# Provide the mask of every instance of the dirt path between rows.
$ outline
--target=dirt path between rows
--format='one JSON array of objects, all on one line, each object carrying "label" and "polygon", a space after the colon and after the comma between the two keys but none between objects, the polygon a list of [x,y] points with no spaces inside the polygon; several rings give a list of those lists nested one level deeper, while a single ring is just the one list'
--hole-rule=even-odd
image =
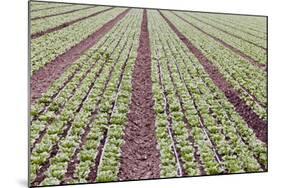
[{"label": "dirt path between rows", "polygon": [[156,147],[157,143],[155,133],[155,113],[153,108],[154,104],[152,92],[151,67],[151,56],[149,40],[149,34],[147,24],[147,12],[144,10],[141,28],[137,58],[136,62],[134,66],[132,85],[132,96],[128,116],[128,124],[126,125],[124,139],[125,142],[121,149],[121,167],[118,175],[120,180],[134,180],[143,179],[160,178],[160,153]]},{"label": "dirt path between rows", "polygon": [[239,97],[239,93],[236,92],[228,82],[224,79],[222,74],[221,74],[216,66],[205,57],[203,53],[192,44],[190,40],[185,37],[168,18],[159,11],[161,15],[171,28],[177,35],[180,39],[194,55],[202,65],[204,69],[209,75],[218,88],[224,93],[230,103],[234,106],[236,111],[247,123],[250,128],[252,128],[258,138],[263,142],[267,143],[267,122],[266,122],[259,118],[259,116]]},{"label": "dirt path between rows", "polygon": [[236,48],[222,40],[210,34],[193,24],[184,18],[173,12],[172,13],[185,22],[192,26],[206,35],[210,37],[216,41],[220,43],[225,47],[229,49],[238,55],[243,58],[250,63],[265,71],[267,71],[267,68],[265,64],[263,64],[259,63],[259,62],[248,55],[244,53],[240,50]]},{"label": "dirt path between rows", "polygon": [[109,31],[124,17],[126,16],[130,9],[127,9],[121,13],[117,16],[105,24],[91,35],[76,45],[66,52],[60,55],[54,60],[46,65],[46,66],[39,70],[32,76],[31,81],[31,104],[34,104],[37,99],[41,97],[43,93],[45,93],[51,84],[62,75],[65,70],[85,52],[94,45]]},{"label": "dirt path between rows", "polygon": [[58,13],[48,15],[44,16],[40,16],[32,18],[31,19],[32,21],[40,19],[52,17],[62,15],[71,13],[79,11],[88,9],[93,8],[95,7],[93,6],[91,7],[86,7],[72,10]]},{"label": "dirt path between rows", "polygon": [[50,28],[44,31],[42,31],[35,33],[31,34],[31,39],[35,39],[52,32],[54,32],[62,29],[76,23],[89,18],[92,17],[96,16],[100,14],[113,9],[115,7],[112,7],[110,8],[96,12],[84,17],[79,18],[68,22],[66,22],[62,24],[52,28]]}]

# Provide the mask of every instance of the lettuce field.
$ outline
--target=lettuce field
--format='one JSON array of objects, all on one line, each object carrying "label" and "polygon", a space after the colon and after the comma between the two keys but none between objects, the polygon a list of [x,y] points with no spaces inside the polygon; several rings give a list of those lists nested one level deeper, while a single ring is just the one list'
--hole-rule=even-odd
[{"label": "lettuce field", "polygon": [[30,79],[29,164],[29,181],[31,186],[55,185],[179,177],[256,172],[267,172],[267,40],[267,17],[166,10],[90,5],[50,3],[31,1],[29,7]]}]

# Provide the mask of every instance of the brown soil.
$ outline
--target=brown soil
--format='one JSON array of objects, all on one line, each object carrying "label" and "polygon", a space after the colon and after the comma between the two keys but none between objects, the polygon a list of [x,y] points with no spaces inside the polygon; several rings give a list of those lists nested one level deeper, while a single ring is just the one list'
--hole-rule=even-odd
[{"label": "brown soil", "polygon": [[94,7],[95,6],[91,7],[87,7],[73,10],[62,12],[54,14],[44,16],[40,16],[32,18],[31,19],[32,21],[40,19],[52,17],[66,14],[72,13],[77,11],[89,9]]},{"label": "brown soil", "polygon": [[75,61],[85,52],[94,45],[109,31],[127,14],[130,9],[127,9],[121,13],[117,16],[105,24],[91,35],[76,45],[66,52],[60,55],[54,60],[46,65],[46,66],[39,70],[32,76],[31,81],[31,103],[34,104],[37,99],[40,98],[43,93],[46,92],[50,85],[63,74],[64,71]]},{"label": "brown soil", "polygon": [[173,12],[175,15],[184,21],[200,31],[208,36],[212,38],[216,41],[220,43],[227,48],[231,50],[249,62],[254,65],[258,67],[263,70],[266,70],[266,65],[264,64],[259,63],[259,62],[248,55],[244,53],[240,50],[232,46],[220,39],[210,34],[198,27],[193,24],[187,20]]},{"label": "brown soil", "polygon": [[114,8],[115,7],[112,7],[110,8],[96,12],[87,16],[80,18],[67,22],[64,23],[58,26],[51,28],[47,29],[47,30],[31,34],[31,39],[35,39],[49,33],[57,31],[69,26],[73,24],[86,19],[92,17],[96,16],[102,13],[110,10]]},{"label": "brown soil", "polygon": [[128,116],[128,124],[126,125],[124,139],[125,142],[121,149],[121,164],[119,174],[119,180],[134,180],[143,179],[160,178],[160,154],[156,147],[157,143],[155,133],[155,113],[153,109],[154,103],[152,93],[151,66],[151,56],[149,40],[149,35],[147,25],[147,12],[144,10],[138,49],[137,59],[134,67],[132,85],[132,96]]},{"label": "brown soil", "polygon": [[262,46],[260,46],[260,45],[248,40],[243,38],[239,36],[229,32],[218,27],[202,20],[194,16],[188,15],[191,17],[196,20],[212,27],[218,30],[234,37],[249,43],[255,46],[264,50],[268,50]]},{"label": "brown soil", "polygon": [[173,23],[160,12],[161,15],[166,21],[172,29],[178,36],[181,40],[187,47],[195,56],[199,61],[202,65],[207,73],[208,73],[210,77],[217,86],[225,95],[230,103],[232,103],[235,108],[235,109],[240,115],[247,123],[250,128],[252,128],[258,138],[262,141],[266,143],[267,143],[267,122],[266,122],[259,118],[257,114],[239,97],[239,95],[223,77],[223,76],[215,66],[206,58],[202,52],[198,49],[177,29]]},{"label": "brown soil", "polygon": [[33,10],[30,11],[32,12],[37,12],[38,11],[51,9],[65,7],[72,6],[74,5],[63,5],[61,6],[55,6],[46,8],[42,8]]}]

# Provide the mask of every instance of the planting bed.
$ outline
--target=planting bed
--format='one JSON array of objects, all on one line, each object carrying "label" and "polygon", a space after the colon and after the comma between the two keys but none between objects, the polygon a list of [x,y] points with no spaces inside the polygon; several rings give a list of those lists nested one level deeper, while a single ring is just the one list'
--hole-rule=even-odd
[{"label": "planting bed", "polygon": [[31,66],[30,83],[30,169],[29,174],[31,186],[55,185],[179,177],[190,176],[211,175],[267,171],[267,117],[267,48],[266,17],[256,16],[231,15],[178,11],[102,6],[38,2],[32,1],[30,5],[30,62]]}]

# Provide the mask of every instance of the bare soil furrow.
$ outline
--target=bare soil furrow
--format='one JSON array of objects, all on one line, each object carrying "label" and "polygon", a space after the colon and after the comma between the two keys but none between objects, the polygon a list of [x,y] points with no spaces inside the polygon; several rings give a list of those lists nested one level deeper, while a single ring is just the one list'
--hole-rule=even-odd
[{"label": "bare soil furrow", "polygon": [[46,65],[46,66],[39,70],[32,76],[31,81],[31,104],[34,104],[37,99],[41,97],[42,93],[45,93],[49,87],[55,80],[59,78],[64,71],[74,62],[85,52],[91,47],[97,43],[106,33],[114,27],[114,25],[126,15],[130,9],[127,9],[121,13],[117,16],[105,24],[99,29],[87,38],[76,45],[66,52],[60,55],[51,62]]},{"label": "bare soil furrow", "polygon": [[168,24],[181,40],[194,55],[203,66],[205,71],[209,74],[210,77],[220,90],[224,93],[228,100],[235,108],[236,112],[240,114],[240,115],[247,123],[250,128],[252,128],[258,138],[262,141],[266,143],[267,143],[267,122],[266,122],[259,118],[259,117],[239,96],[239,95],[223,77],[223,75],[219,72],[218,68],[214,66],[214,64],[207,59],[201,51],[192,44],[190,40],[185,37],[175,26],[171,21],[160,12],[160,13],[164,19],[165,19]]},{"label": "bare soil furrow", "polygon": [[89,9],[95,7],[93,6],[89,7],[86,7],[73,10],[62,12],[49,15],[44,16],[40,16],[32,18],[30,19],[33,21],[35,20],[48,18],[61,15],[67,14],[83,10]]},{"label": "bare soil furrow", "polygon": [[96,12],[87,16],[80,18],[67,22],[64,23],[55,27],[47,29],[48,30],[38,32],[36,33],[31,34],[31,39],[35,39],[49,33],[57,31],[69,26],[76,23],[89,18],[92,17],[96,16],[107,11],[114,9],[114,7],[112,7],[110,8]]},{"label": "bare soil furrow", "polygon": [[212,38],[216,41],[220,43],[224,46],[237,54],[246,60],[250,63],[265,71],[267,70],[267,68],[265,64],[263,64],[259,63],[259,62],[248,55],[244,53],[240,50],[227,43],[220,39],[210,34],[198,27],[193,24],[187,20],[177,14],[173,12],[175,15],[184,21],[208,36]]},{"label": "bare soil furrow", "polygon": [[160,153],[156,146],[157,144],[155,132],[155,113],[153,108],[154,104],[152,91],[151,68],[151,56],[147,23],[147,13],[145,8],[143,15],[139,42],[139,46],[137,52],[137,59],[133,69],[132,91],[132,95],[130,107],[129,106],[128,121],[125,130],[124,140],[125,142],[121,149],[121,164],[119,174],[119,180],[134,180],[143,179],[160,178]]}]

